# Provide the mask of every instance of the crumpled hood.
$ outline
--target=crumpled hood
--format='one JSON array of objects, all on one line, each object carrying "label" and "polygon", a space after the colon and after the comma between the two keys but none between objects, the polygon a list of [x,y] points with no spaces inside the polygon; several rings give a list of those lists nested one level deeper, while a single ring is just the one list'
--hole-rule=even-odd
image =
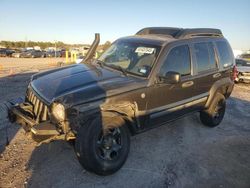
[{"label": "crumpled hood", "polygon": [[70,106],[77,104],[99,99],[112,95],[142,87],[145,82],[141,79],[136,78],[129,76],[127,77],[116,71],[112,71],[105,68],[98,67],[93,65],[83,64],[79,64],[77,65],[69,66],[40,73],[33,76],[31,84],[32,88],[43,98],[49,103],[53,102],[54,100],[58,100]]}]

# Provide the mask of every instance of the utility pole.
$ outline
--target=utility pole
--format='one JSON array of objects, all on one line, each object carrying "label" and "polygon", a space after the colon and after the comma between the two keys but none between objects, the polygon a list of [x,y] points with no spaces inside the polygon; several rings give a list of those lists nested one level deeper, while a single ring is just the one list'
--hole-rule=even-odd
[{"label": "utility pole", "polygon": [[55,39],[55,59],[56,57],[56,43],[57,41]]},{"label": "utility pole", "polygon": [[27,37],[26,35],[25,38],[25,50],[28,46],[26,45],[28,44]]}]

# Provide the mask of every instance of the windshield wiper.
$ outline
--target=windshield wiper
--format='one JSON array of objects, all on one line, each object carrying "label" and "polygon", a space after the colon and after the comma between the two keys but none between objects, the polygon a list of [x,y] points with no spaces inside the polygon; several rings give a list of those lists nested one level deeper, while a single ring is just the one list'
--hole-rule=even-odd
[{"label": "windshield wiper", "polygon": [[104,63],[104,62],[100,60],[97,59],[96,62],[96,64],[100,65],[103,69]]},{"label": "windshield wiper", "polygon": [[96,64],[100,65],[103,69],[104,66],[110,67],[114,69],[119,70],[121,72],[126,76],[127,76],[127,73],[125,69],[124,69],[120,66],[112,64],[106,64],[106,63],[102,61],[97,59],[96,62]]},{"label": "windshield wiper", "polygon": [[120,71],[121,72],[126,76],[127,76],[127,73],[125,69],[124,69],[120,66],[111,64],[109,65],[105,64],[108,66],[115,69]]}]

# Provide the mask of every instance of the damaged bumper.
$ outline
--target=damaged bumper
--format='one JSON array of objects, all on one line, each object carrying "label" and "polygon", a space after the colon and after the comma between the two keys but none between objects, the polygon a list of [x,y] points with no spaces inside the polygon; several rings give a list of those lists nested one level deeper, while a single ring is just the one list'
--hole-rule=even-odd
[{"label": "damaged bumper", "polygon": [[40,122],[35,121],[32,117],[33,117],[32,111],[33,109],[33,105],[27,102],[25,102],[15,106],[14,105],[10,111],[9,116],[9,117],[12,122],[14,121],[23,127],[26,132],[30,132],[34,135],[32,136],[39,136],[44,139],[40,139],[43,140],[47,139],[51,137],[59,136],[60,134],[55,124],[51,123],[48,119],[48,121]]}]

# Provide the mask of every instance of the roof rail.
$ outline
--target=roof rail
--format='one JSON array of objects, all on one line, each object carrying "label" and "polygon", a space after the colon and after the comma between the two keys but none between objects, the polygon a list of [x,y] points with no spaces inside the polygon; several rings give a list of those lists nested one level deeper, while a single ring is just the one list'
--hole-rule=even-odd
[{"label": "roof rail", "polygon": [[144,28],[137,32],[136,35],[143,35],[154,34],[169,35],[173,37],[177,37],[175,36],[182,30],[181,28],[167,27],[147,27],[149,28]]},{"label": "roof rail", "polygon": [[177,38],[182,39],[180,38],[184,38],[201,37],[221,37],[223,36],[221,30],[217,29],[207,28],[194,28],[192,29],[183,29],[182,32],[178,33],[176,37]]},{"label": "roof rail", "polygon": [[147,27],[149,28],[145,28],[137,32],[136,35],[145,35],[152,34],[169,35],[175,38],[181,39],[185,38],[200,37],[223,37],[222,31],[218,29],[208,28],[199,28],[185,29],[181,28],[165,27]]}]

